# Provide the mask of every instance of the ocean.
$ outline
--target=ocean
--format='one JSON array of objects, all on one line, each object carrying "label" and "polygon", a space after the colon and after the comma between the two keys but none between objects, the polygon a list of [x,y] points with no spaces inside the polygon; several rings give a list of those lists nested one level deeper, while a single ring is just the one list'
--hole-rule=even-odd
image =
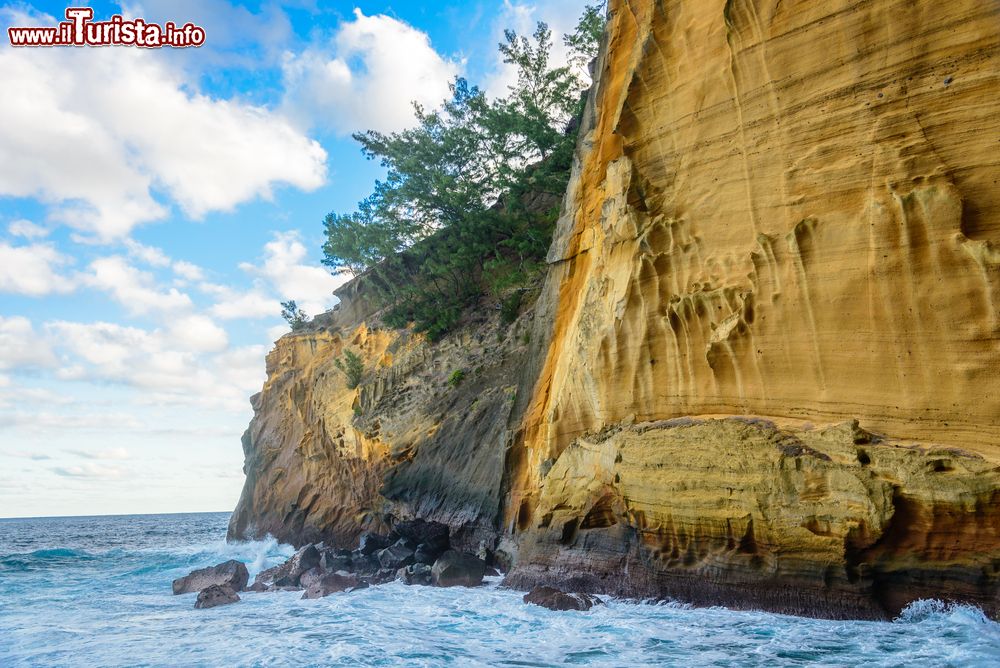
[{"label": "ocean", "polygon": [[555,612],[522,603],[520,593],[499,588],[499,577],[479,589],[439,589],[394,583],[316,600],[300,600],[301,592],[243,593],[241,603],[208,610],[194,610],[195,594],[172,596],[170,581],[195,569],[233,558],[246,562],[252,575],[289,557],[293,548],[270,541],[228,544],[224,540],[229,513],[0,520],[0,666],[541,666],[995,666],[1000,665],[1000,626],[975,608],[924,601],[912,605],[894,622],[827,621],[765,613],[612,600],[588,612]]}]

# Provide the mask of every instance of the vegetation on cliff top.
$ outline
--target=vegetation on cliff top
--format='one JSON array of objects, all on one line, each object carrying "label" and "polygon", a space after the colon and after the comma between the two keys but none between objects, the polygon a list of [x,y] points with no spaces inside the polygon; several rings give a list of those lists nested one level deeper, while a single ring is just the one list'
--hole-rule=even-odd
[{"label": "vegetation on cliff top", "polygon": [[586,8],[574,33],[563,38],[572,56],[567,66],[552,65],[552,34],[541,22],[529,40],[508,30],[499,48],[505,62],[516,67],[518,77],[506,96],[495,100],[461,77],[451,84],[452,97],[432,112],[415,104],[417,126],[391,135],[370,131],[354,135],[368,159],[379,160],[388,173],[353,213],[330,213],[325,220],[324,263],[337,271],[370,272],[383,297],[389,325],[404,326],[411,322],[434,340],[454,327],[464,309],[488,293],[498,298],[535,277],[549,245],[561,197],[567,185],[586,83],[586,65],[595,57],[604,22],[602,4]]}]

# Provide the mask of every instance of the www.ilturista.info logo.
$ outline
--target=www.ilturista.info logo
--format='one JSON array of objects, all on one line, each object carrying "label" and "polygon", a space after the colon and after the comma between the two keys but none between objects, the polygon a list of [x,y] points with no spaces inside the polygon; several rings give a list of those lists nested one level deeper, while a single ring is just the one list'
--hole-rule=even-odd
[{"label": "www.ilturista.info logo", "polygon": [[148,23],[142,19],[126,19],[119,15],[114,15],[108,21],[93,22],[93,9],[88,7],[75,7],[65,9],[66,20],[53,27],[8,27],[8,34],[11,45],[16,47],[39,46],[134,46],[148,48],[175,47],[198,47],[205,43],[206,34],[205,29],[189,22],[179,27],[173,22],[168,22],[163,25]]}]

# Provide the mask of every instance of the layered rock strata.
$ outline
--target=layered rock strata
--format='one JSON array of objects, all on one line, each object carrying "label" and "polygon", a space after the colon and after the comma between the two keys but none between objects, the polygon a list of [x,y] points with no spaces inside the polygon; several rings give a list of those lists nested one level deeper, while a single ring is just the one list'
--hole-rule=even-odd
[{"label": "layered rock strata", "polygon": [[[359,534],[417,516],[447,524],[461,549],[494,551],[511,569],[507,584],[682,600],[836,617],[887,617],[919,597],[970,601],[996,616],[1000,602],[1000,264],[1000,5],[975,1],[615,0],[545,281],[531,309],[511,329],[501,327],[491,304],[471,314],[461,330],[433,346],[409,331],[382,328],[363,280],[344,287],[342,308],[305,331],[282,338],[268,358],[268,377],[245,441],[247,484],[230,528],[232,537],[272,535],[299,544],[321,540],[352,547]],[[367,366],[359,388],[349,391],[335,362],[347,348],[361,354]],[[458,368],[467,373],[460,385],[447,383]]]}]

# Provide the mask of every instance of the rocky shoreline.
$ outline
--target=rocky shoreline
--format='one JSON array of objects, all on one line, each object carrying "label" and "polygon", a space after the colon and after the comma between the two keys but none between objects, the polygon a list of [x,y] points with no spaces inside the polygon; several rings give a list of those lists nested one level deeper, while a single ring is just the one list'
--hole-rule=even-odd
[{"label": "rocky shoreline", "polygon": [[[249,573],[244,563],[233,560],[198,570],[172,582],[174,595],[198,592],[195,609],[205,609],[240,602],[239,592],[303,591],[302,599],[318,599],[337,593],[355,591],[395,581],[407,584],[442,587],[474,587],[482,585],[486,576],[499,576],[500,572],[492,565],[494,555],[485,549],[478,556],[452,548],[447,525],[415,519],[397,524],[389,534],[363,533],[355,549],[336,548],[322,543],[308,544],[300,548],[285,563],[260,571],[249,586]],[[556,610],[587,610],[603,602],[593,595],[564,592],[551,587],[537,587],[523,597],[525,602]]]}]

